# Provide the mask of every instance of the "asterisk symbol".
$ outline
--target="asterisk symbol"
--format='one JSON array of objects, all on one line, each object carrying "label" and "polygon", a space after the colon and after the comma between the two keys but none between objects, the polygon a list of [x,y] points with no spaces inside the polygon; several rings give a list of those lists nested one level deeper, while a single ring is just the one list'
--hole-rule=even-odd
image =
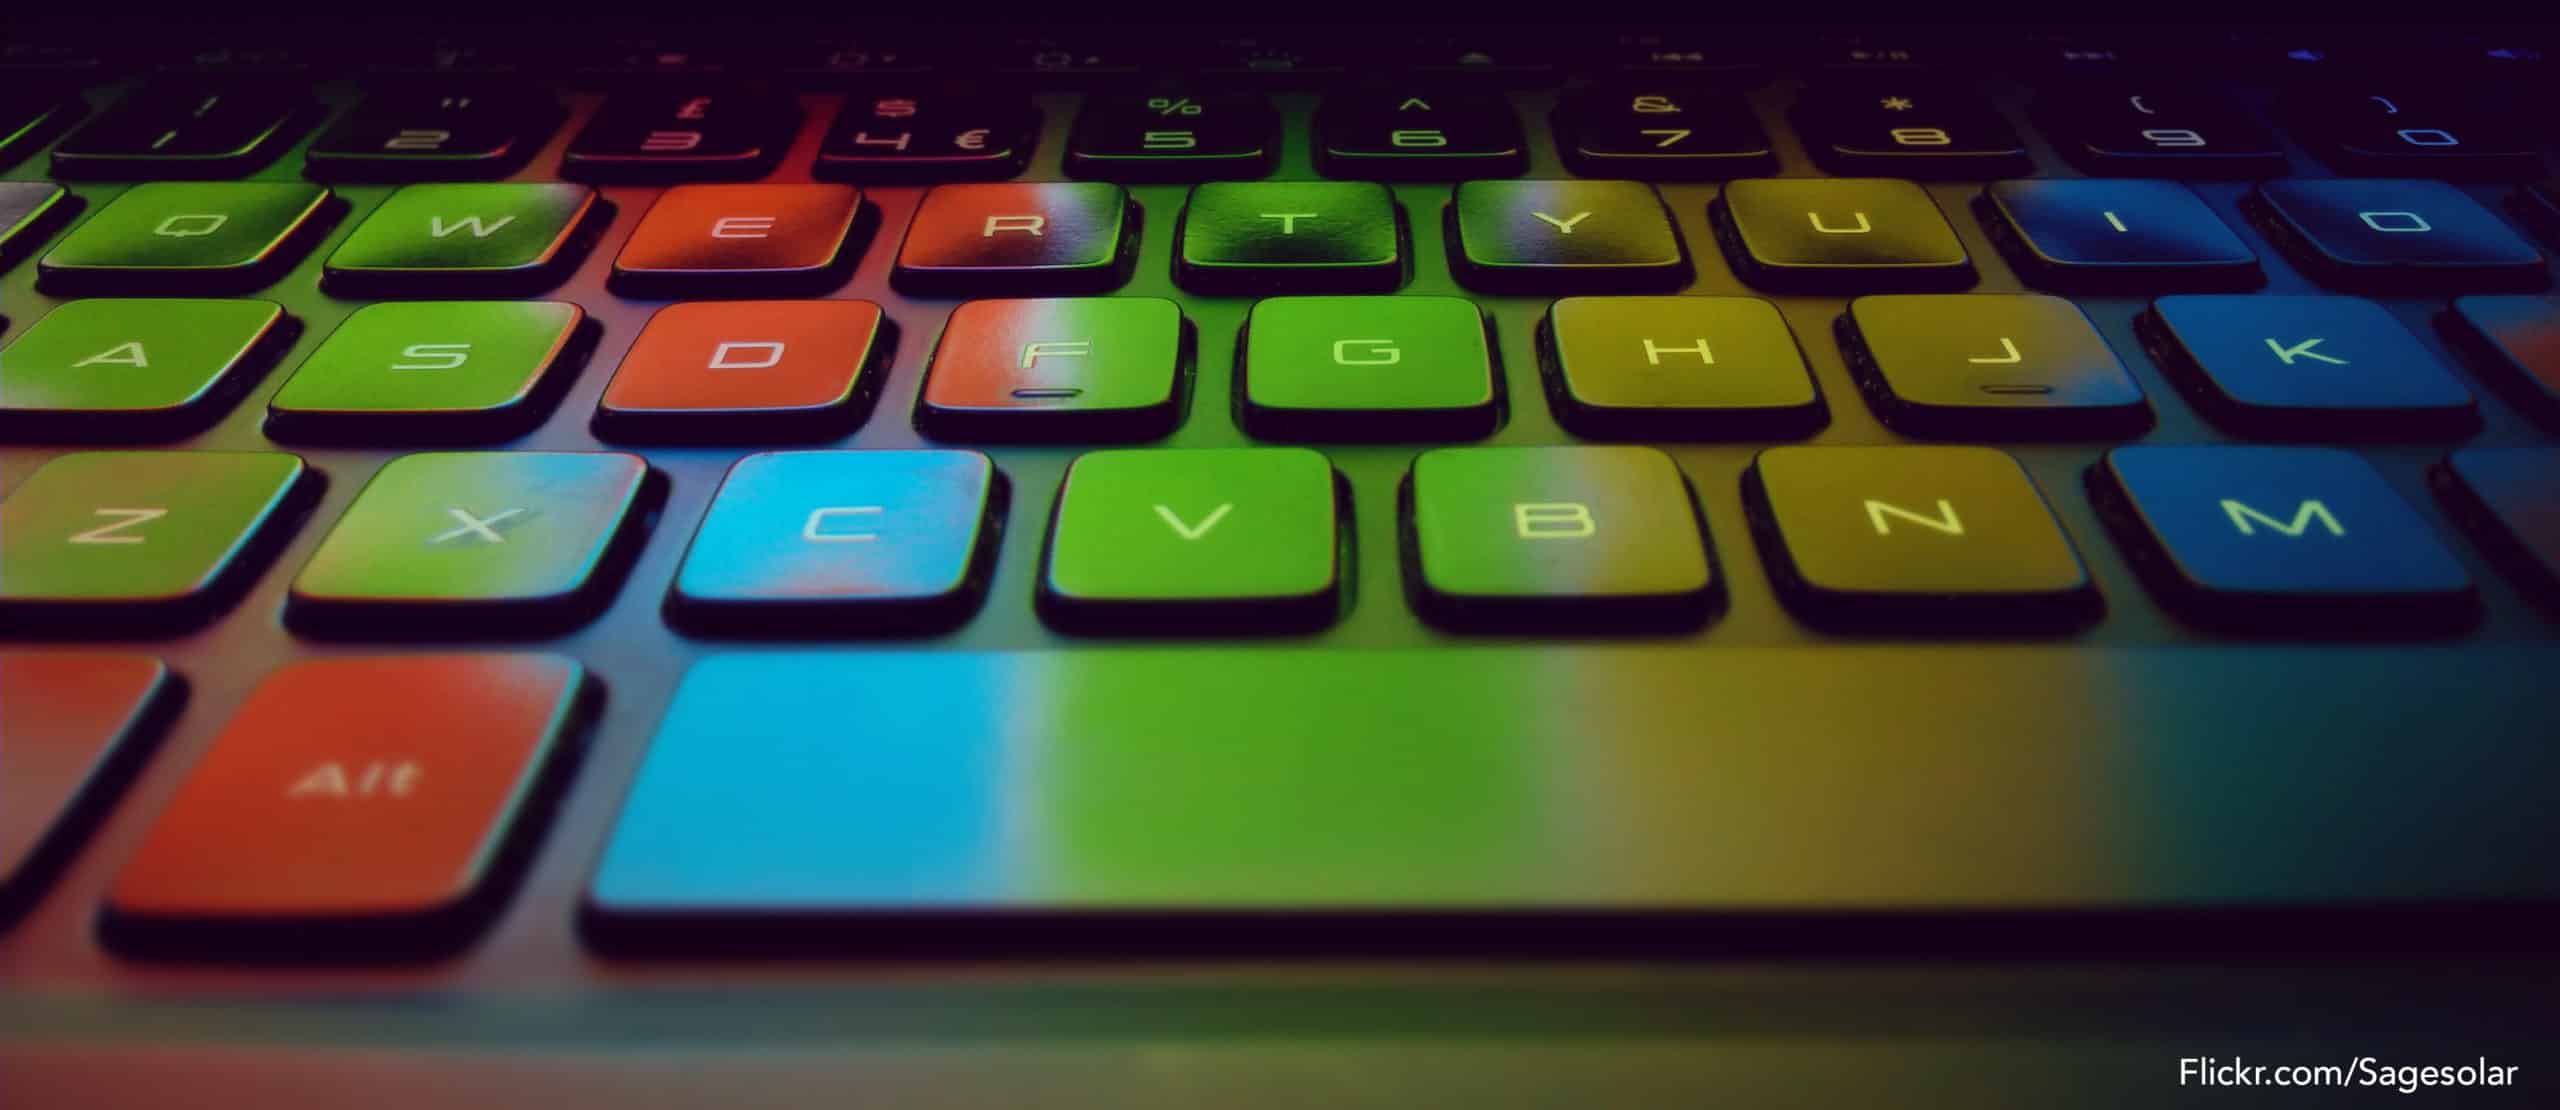
[{"label": "asterisk symbol", "polygon": [[1914,102],[1907,98],[1899,96],[1889,96],[1882,99],[1881,106],[1884,110],[1895,111],[1911,111],[1915,106]]}]

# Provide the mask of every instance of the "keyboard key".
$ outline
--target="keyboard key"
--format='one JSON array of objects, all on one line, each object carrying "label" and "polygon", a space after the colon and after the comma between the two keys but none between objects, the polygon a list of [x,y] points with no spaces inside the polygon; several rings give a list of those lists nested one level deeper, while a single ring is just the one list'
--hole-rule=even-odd
[{"label": "keyboard key", "polygon": [[1748,179],[1728,183],[1711,209],[1720,242],[1738,275],[1753,286],[1776,291],[1833,292],[1962,289],[1976,280],[1966,251],[1926,191],[1908,181],[1876,179]]},{"label": "keyboard key", "polygon": [[323,279],[330,291],[355,296],[447,295],[528,296],[556,287],[573,270],[602,221],[603,211],[594,190],[581,184],[431,184],[402,186],[370,213],[326,260]]},{"label": "keyboard key", "polygon": [[1943,447],[1775,447],[1760,452],[1744,479],[1745,504],[1773,581],[1787,607],[1812,624],[1845,626],[1934,622],[1966,631],[2007,624],[2075,624],[2095,617],[2101,606],[2076,551],[2022,467],[1992,447]]},{"label": "keyboard key", "polygon": [[1392,292],[1404,278],[1402,219],[1392,192],[1383,185],[1361,182],[1230,182],[1199,185],[1189,193],[1180,227],[1175,276],[1181,287],[1198,293],[1238,295],[1325,292]]},{"label": "keyboard key", "polygon": [[2430,472],[2431,484],[2480,545],[2529,592],[2549,605],[2560,605],[2560,449],[2545,447],[2468,448],[2454,452]]},{"label": "keyboard key", "polygon": [[1792,333],[1773,304],[1754,297],[1571,297],[1556,301],[1548,312],[1542,336],[1550,376],[1549,391],[1559,423],[1580,436],[1602,438],[1787,438],[1811,433],[1827,422],[1827,412]]},{"label": "keyboard key", "polygon": [[900,249],[891,281],[901,292],[930,296],[1105,293],[1125,281],[1136,252],[1137,217],[1124,188],[1115,184],[1066,183],[946,185],[931,189],[919,206]]},{"label": "keyboard key", "polygon": [[0,269],[13,266],[64,223],[82,205],[60,186],[47,182],[0,182]]},{"label": "keyboard key", "polygon": [[1256,178],[1268,173],[1277,155],[1280,121],[1267,100],[1259,97],[1158,94],[1089,97],[1079,113],[1066,155],[1066,170],[1074,176],[1119,181],[1186,181]]},{"label": "keyboard key", "polygon": [[842,283],[861,251],[847,249],[861,205],[860,192],[851,186],[826,184],[684,185],[666,189],[652,205],[615,260],[612,288],[625,295],[651,297],[817,293]]},{"label": "keyboard key", "polygon": [[1348,93],[1326,96],[1315,119],[1317,171],[1325,176],[1366,180],[1454,180],[1515,175],[1525,166],[1524,142],[1517,114],[1508,102],[1497,97],[1471,96],[1436,90],[1409,90],[1390,92]]},{"label": "keyboard key", "polygon": [[63,238],[39,263],[41,284],[48,292],[171,293],[217,293],[253,290],[279,277],[324,228],[337,204],[326,187],[293,183],[154,183],[132,186]]},{"label": "keyboard key", "polygon": [[1988,102],[1973,94],[1951,89],[1864,82],[1809,90],[1793,115],[1809,153],[1830,172],[1846,176],[1867,174],[1907,178],[1983,178],[2025,173],[2031,168],[2017,133]]},{"label": "keyboard key", "polygon": [[764,637],[854,637],[945,629],[976,612],[984,596],[1005,508],[1005,483],[986,456],[967,451],[803,451],[751,455],[730,470],[687,552],[665,606],[670,620],[691,632]]},{"label": "keyboard key", "polygon": [[2471,578],[2433,535],[2428,525],[2365,460],[2333,447],[2136,447],[2116,448],[2089,472],[2092,497],[2156,593],[2189,620],[2211,627],[2255,627],[2274,632],[2332,631],[2394,635],[2434,630],[2468,619],[2476,606]]},{"label": "keyboard key", "polygon": [[2171,182],[2135,180],[2050,179],[2002,181],[1988,187],[1979,203],[1984,225],[2016,269],[2035,285],[2067,292],[2113,292],[2258,289],[2266,281],[2254,252],[2187,187]]},{"label": "keyboard key", "polygon": [[291,442],[416,443],[468,443],[501,441],[530,431],[550,412],[590,341],[582,309],[564,301],[377,302],[351,313],[298,368],[271,400],[265,429],[270,437]]},{"label": "keyboard key", "polygon": [[2261,183],[2252,197],[2253,213],[2270,236],[2311,275],[2334,288],[2369,292],[2531,291],[2549,287],[2550,277],[2542,254],[2464,192],[2441,182],[2412,180],[2286,179]]},{"label": "keyboard key", "polygon": [[878,365],[889,340],[880,307],[867,301],[781,301],[773,302],[700,302],[665,306],[651,317],[604,392],[593,423],[600,438],[626,442],[763,442],[835,439],[862,423],[875,399],[886,367]]},{"label": "keyboard key", "polygon": [[1595,292],[1675,291],[1687,283],[1692,273],[1668,212],[1651,186],[1635,181],[1475,181],[1458,184],[1449,210],[1453,235],[1452,268],[1460,283],[1482,291],[1526,293],[1581,290]]},{"label": "keyboard key", "polygon": [[47,462],[0,501],[0,624],[14,633],[79,636],[182,630],[201,624],[230,604],[267,562],[316,495],[320,482],[299,457],[276,453],[131,451],[65,454]]},{"label": "keyboard key", "polygon": [[734,89],[698,89],[681,91],[632,91],[609,97],[562,157],[561,174],[576,180],[604,182],[718,180],[759,178],[770,171],[800,123],[801,111],[795,98],[780,94]]},{"label": "keyboard key", "polygon": [[1242,422],[1248,434],[1267,439],[1409,441],[1476,438],[1492,433],[1502,420],[1484,319],[1474,303],[1454,297],[1281,297],[1259,301],[1248,316],[1244,345]]},{"label": "keyboard key", "polygon": [[100,925],[109,944],[134,952],[269,951],[290,958],[442,952],[458,946],[493,914],[527,857],[534,822],[566,773],[567,749],[601,697],[578,663],[563,656],[486,654],[324,658],[291,664],[267,676],[226,724],[114,879]]},{"label": "keyboard key", "polygon": [[2450,311],[2438,318],[2442,330],[2476,360],[2492,367],[2509,397],[2554,430],[2560,430],[2560,307],[2547,298],[2527,295],[2476,295],[2456,298]]},{"label": "keyboard key", "polygon": [[317,115],[307,96],[299,89],[251,85],[225,86],[184,82],[153,86],[133,93],[86,123],[55,146],[51,158],[51,174],[60,178],[102,180],[196,179],[236,177],[266,164],[295,140]]},{"label": "keyboard key", "polygon": [[177,438],[204,429],[226,412],[298,331],[275,303],[253,300],[93,299],[67,302],[49,312],[0,351],[0,438],[16,441],[142,441]]},{"label": "keyboard key", "polygon": [[[0,90],[0,169],[4,169],[41,147],[79,119],[86,109],[76,98],[56,89],[37,86],[20,86]],[[0,227],[6,227],[6,220],[0,220]]]},{"label": "keyboard key", "polygon": [[291,588],[285,620],[305,634],[363,638],[466,637],[561,631],[581,623],[612,594],[664,492],[642,458],[625,454],[538,452],[413,453],[394,459],[374,475],[299,573]]},{"label": "keyboard key", "polygon": [[1729,179],[1775,172],[1776,160],[1765,131],[1740,96],[1701,89],[1673,89],[1645,86],[1588,89],[1566,95],[1552,121],[1567,169],[1580,176],[1648,180]]},{"label": "keyboard key", "polygon": [[1465,447],[1428,450],[1413,461],[1406,490],[1411,526],[1406,553],[1418,611],[1433,623],[1457,629],[1554,631],[1677,630],[1702,623],[1718,589],[1690,489],[1670,457],[1650,447]]},{"label": "keyboard key", "polygon": [[823,139],[813,171],[822,178],[859,182],[932,182],[1004,179],[1021,172],[1035,144],[1041,118],[1037,109],[1019,100],[939,94],[924,96],[896,95],[849,99]]},{"label": "keyboard key", "polygon": [[2039,105],[2039,113],[2059,152],[2093,174],[2134,177],[2169,177],[2207,179],[2246,179],[2286,173],[2286,157],[2271,131],[2224,97],[2182,89],[2140,85],[2056,96]]},{"label": "keyboard key", "polygon": [[0,651],[0,724],[0,924],[30,905],[103,815],[184,698],[184,685],[157,659],[147,655]]},{"label": "keyboard key", "polygon": [[2313,438],[2327,436],[2422,437],[2464,434],[2478,425],[2477,406],[2469,390],[2385,309],[2369,301],[2347,297],[2190,295],[2159,298],[2138,324],[2156,360],[2179,379],[2200,412],[2241,434],[2274,438]]},{"label": "keyboard key", "polygon": [[1040,615],[1061,630],[1091,633],[1313,631],[1334,621],[1344,576],[1337,529],[1343,513],[1336,475],[1323,454],[1298,448],[1112,450],[1078,456],[1067,472],[1052,526],[1039,598]]},{"label": "keyboard key", "polygon": [[2403,90],[2325,89],[2290,96],[2282,108],[2297,136],[2333,165],[2346,172],[2372,175],[2504,180],[2528,179],[2544,171],[2534,143],[2502,118],[2507,113],[2464,104],[2454,98],[2411,95]]},{"label": "keyboard key", "polygon": [[2081,438],[2137,435],[2151,426],[2152,415],[2141,389],[2077,305],[2055,296],[2003,294],[1922,294],[1861,297],[1853,301],[1837,330],[1851,370],[1882,420],[1908,435],[1943,438]]},{"label": "keyboard key", "polygon": [[1085,298],[1038,300],[986,300],[964,303],[952,313],[933,355],[915,416],[918,429],[935,438],[950,441],[1058,440],[1087,442],[1155,439],[1171,434],[1181,420],[1191,344],[1188,325],[1174,302],[1152,298]]},{"label": "keyboard key", "polygon": [[2560,245],[2560,177],[2538,182],[2519,192],[2513,202],[2515,208],[2545,240]]},{"label": "keyboard key", "polygon": [[500,87],[439,85],[385,89],[371,95],[317,137],[305,154],[305,173],[314,179],[332,181],[470,180],[501,177],[524,165],[543,146],[564,117],[560,106],[547,95]]}]

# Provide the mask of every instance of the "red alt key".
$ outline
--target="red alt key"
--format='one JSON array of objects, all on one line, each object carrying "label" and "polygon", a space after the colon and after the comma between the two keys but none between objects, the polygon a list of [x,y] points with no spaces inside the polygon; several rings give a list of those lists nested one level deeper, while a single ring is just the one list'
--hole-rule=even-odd
[{"label": "red alt key", "polygon": [[339,658],[294,663],[267,678],[219,735],[117,878],[105,906],[104,936],[118,947],[145,952],[210,947],[255,949],[289,958],[329,958],[344,946],[431,951],[458,945],[496,908],[504,872],[555,755],[592,702],[591,685],[577,661],[548,655],[454,654]]}]

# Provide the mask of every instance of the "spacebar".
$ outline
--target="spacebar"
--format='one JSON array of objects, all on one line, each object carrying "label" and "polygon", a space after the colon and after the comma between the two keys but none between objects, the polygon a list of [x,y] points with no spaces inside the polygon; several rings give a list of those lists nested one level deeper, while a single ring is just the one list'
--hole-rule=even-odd
[{"label": "spacebar", "polygon": [[2469,934],[2560,905],[2560,751],[2538,729],[2560,715],[2560,653],[2531,645],[2484,660],[2420,647],[2350,645],[2148,648],[1844,645],[1668,652],[1600,647],[1374,651],[1247,647],[1004,654],[868,651],[739,654],[705,659],[688,674],[647,754],[585,896],[584,935],[605,950],[684,953],[716,948],[1102,945],[1135,949],[1664,941],[1707,944],[2147,944],[2191,923],[2220,944],[2262,918],[2270,938],[2302,943],[2300,911],[2454,919],[2467,912]]}]

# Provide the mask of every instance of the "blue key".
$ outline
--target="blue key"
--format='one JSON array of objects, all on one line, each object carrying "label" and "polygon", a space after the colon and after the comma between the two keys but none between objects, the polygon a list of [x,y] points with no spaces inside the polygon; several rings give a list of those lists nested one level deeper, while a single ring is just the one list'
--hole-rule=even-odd
[{"label": "blue key", "polygon": [[2389,292],[2535,291],[2550,286],[2550,275],[2540,252],[2493,213],[2456,187],[2432,180],[2286,179],[2263,182],[2249,200],[2254,215],[2300,267],[2326,285],[2354,291]]},{"label": "blue key", "polygon": [[796,637],[876,635],[946,627],[974,613],[983,595],[1003,511],[1004,483],[988,458],[974,451],[806,451],[757,454],[741,460],[728,474],[688,551],[665,605],[670,619],[690,631],[707,634]]},{"label": "blue key", "polygon": [[2146,344],[2208,417],[2241,434],[2274,438],[2328,437],[2421,438],[2467,434],[2479,423],[2474,395],[2405,327],[2379,304],[2351,297],[2190,295],[2159,298],[2138,322]]},{"label": "blue key", "polygon": [[2001,181],[1987,187],[1979,204],[1987,228],[2013,264],[2035,285],[2065,291],[2220,289],[2253,289],[2265,284],[2255,253],[2187,187],[2174,182],[2146,180],[2047,179]]},{"label": "blue key", "polygon": [[2199,625],[2390,636],[2442,631],[2466,623],[2477,611],[2472,578],[2439,541],[2426,521],[2358,455],[2330,447],[2139,446],[2113,449],[2088,475],[2092,497],[2134,559],[2136,568],[2171,607]]}]

